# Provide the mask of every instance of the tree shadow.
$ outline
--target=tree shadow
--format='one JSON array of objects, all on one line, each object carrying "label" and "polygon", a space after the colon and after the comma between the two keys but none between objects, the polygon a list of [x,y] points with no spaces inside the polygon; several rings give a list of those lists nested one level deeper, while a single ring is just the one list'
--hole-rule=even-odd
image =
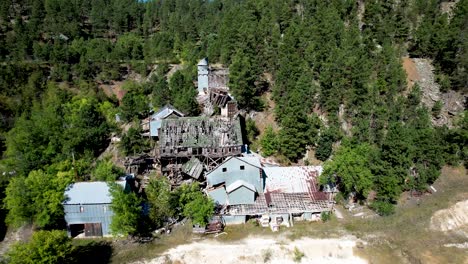
[{"label": "tree shadow", "polygon": [[110,242],[102,241],[97,242],[93,241],[83,245],[79,245],[75,247],[74,257],[77,263],[92,264],[104,264],[109,263],[112,255],[112,247]]},{"label": "tree shadow", "polygon": [[[6,235],[7,231],[7,226],[5,221],[7,213],[7,210],[0,206],[0,242],[3,241]],[[8,183],[8,181],[2,180],[0,183],[0,201],[4,202],[3,201],[3,200],[5,196],[5,190]]]}]

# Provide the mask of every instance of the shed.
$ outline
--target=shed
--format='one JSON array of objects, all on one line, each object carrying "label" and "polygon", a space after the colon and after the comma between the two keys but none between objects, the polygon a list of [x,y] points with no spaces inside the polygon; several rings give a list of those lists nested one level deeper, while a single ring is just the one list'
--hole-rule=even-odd
[{"label": "shed", "polygon": [[237,180],[225,188],[228,195],[228,202],[230,205],[245,204],[254,204],[255,202],[255,198],[256,190],[255,186],[249,183],[242,180]]},{"label": "shed", "polygon": [[[65,192],[66,199],[64,203],[65,219],[69,236],[74,237],[79,236],[90,237],[109,236],[111,232],[109,228],[113,214],[113,213],[110,207],[112,200],[109,190],[109,187],[106,182],[79,182],[70,185]],[[125,188],[126,188],[126,181],[119,181],[118,184]]]}]

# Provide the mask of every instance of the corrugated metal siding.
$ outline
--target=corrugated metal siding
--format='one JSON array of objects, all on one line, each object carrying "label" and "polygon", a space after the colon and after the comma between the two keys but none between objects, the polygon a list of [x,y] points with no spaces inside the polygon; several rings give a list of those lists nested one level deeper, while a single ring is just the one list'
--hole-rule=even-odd
[{"label": "corrugated metal siding", "polygon": [[205,90],[203,89],[208,90],[208,66],[202,65],[200,66],[198,66],[198,91],[199,93],[203,93],[204,91]]},{"label": "corrugated metal siding", "polygon": [[[101,223],[103,236],[110,235],[110,225],[113,214],[112,210],[110,208],[110,204],[102,204],[82,205],[76,204],[78,205],[64,205],[65,215],[65,219],[68,225],[74,224],[97,223]],[[82,213],[80,207],[83,207]]]},{"label": "corrugated metal siding", "polygon": [[210,191],[208,191],[208,195],[217,203],[221,205],[222,205],[226,204],[227,196],[224,186]]},{"label": "corrugated metal siding", "polygon": [[[236,158],[231,158],[223,164],[218,167],[207,175],[207,182],[209,186],[214,186],[225,182],[227,187],[228,186],[238,180],[242,180],[254,185],[256,189],[259,193],[263,193],[263,180],[261,176],[262,172],[260,168],[254,166],[240,160]],[[240,166],[244,166],[244,170],[240,170]],[[223,172],[223,168],[226,168],[226,172]]]},{"label": "corrugated metal siding", "polygon": [[255,192],[244,186],[242,186],[228,194],[228,198],[229,202],[230,205],[245,204],[254,204],[255,202]]},{"label": "corrugated metal siding", "polygon": [[152,120],[154,121],[150,121],[150,135],[153,137],[158,137],[159,129],[160,127],[161,129],[161,120]]},{"label": "corrugated metal siding", "polygon": [[233,215],[235,216],[227,215],[223,215],[222,217],[224,224],[228,225],[237,224],[244,224],[246,221],[246,216],[244,215]]}]

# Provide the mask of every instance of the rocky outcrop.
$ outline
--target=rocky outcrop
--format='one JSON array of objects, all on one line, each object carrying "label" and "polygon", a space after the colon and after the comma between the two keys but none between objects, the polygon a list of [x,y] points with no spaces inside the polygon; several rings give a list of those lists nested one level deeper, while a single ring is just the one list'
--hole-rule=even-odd
[{"label": "rocky outcrop", "polygon": [[449,208],[437,211],[431,218],[430,227],[433,230],[444,231],[462,231],[468,229],[468,199],[457,203]]},{"label": "rocky outcrop", "polygon": [[431,60],[418,58],[403,58],[403,67],[407,74],[408,89],[412,87],[416,84],[418,84],[422,93],[421,101],[430,111],[438,101],[442,103],[442,108],[439,114],[432,117],[432,124],[436,126],[441,126],[446,125],[451,128],[452,124],[452,118],[462,112],[463,112],[466,99],[466,96],[460,92],[450,91],[446,93],[441,93],[440,86],[435,79],[434,69]]}]

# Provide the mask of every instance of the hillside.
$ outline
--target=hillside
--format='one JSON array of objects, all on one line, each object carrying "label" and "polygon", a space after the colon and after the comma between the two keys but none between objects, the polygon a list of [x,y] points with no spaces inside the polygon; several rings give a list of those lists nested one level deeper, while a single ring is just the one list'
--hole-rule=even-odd
[{"label": "hillside", "polygon": [[[340,190],[335,199],[340,203],[363,204],[369,212],[390,220],[401,214],[402,196],[425,196],[437,182],[445,166],[468,166],[468,115],[466,109],[468,93],[468,0],[441,1],[437,0],[383,1],[332,0],[242,0],[238,1],[162,0],[5,0],[0,3],[0,195],[4,205],[0,210],[0,241],[5,232],[31,223],[35,231],[54,232],[55,237],[66,240],[63,203],[65,190],[73,182],[114,181],[126,173],[135,172],[138,191],[120,198],[125,212],[133,210],[134,222],[121,221],[128,235],[141,236],[177,218],[194,217],[202,208],[207,215],[214,212],[214,206],[201,190],[205,185],[202,179],[166,183],[163,171],[172,173],[183,164],[162,163],[157,155],[159,141],[149,135],[150,115],[165,107],[177,109],[178,116],[195,117],[206,115],[199,100],[197,65],[201,60],[223,72],[224,87],[238,109],[231,115],[240,119],[236,153],[246,146],[267,164],[324,166],[317,184]],[[144,221],[138,218],[143,203],[153,204]],[[222,109],[216,105],[209,115],[224,120]],[[154,196],[145,194],[142,185],[150,183]],[[35,232],[37,240],[49,238],[47,233]],[[205,172],[215,167],[221,158],[208,165]],[[204,163],[193,159],[193,165]],[[197,208],[184,209],[188,204]]]}]

